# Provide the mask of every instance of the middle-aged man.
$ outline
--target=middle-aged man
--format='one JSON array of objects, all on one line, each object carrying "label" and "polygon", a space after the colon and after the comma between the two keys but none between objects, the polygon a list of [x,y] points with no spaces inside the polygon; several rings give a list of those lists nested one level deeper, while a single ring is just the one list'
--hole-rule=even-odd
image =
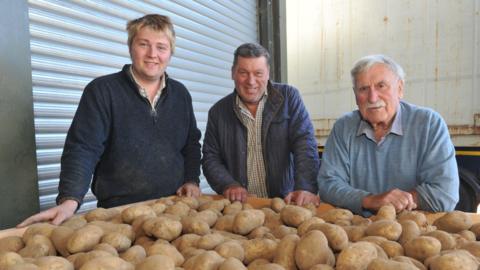
[{"label": "middle-aged man", "polygon": [[98,206],[111,207],[175,194],[191,196],[197,196],[201,193],[198,187],[200,171],[200,132],[197,128],[190,95],[184,85],[168,76],[165,71],[174,51],[175,37],[173,25],[168,17],[156,14],[150,14],[127,23],[129,53],[132,61],[132,65],[125,65],[120,72],[100,77],[94,80],[86,86],[67,136],[61,162],[59,193],[57,200],[57,206],[29,218],[18,226],[25,226],[34,222],[49,220],[54,224],[58,224],[74,214],[88,189],[93,174],[92,189],[98,200]]},{"label": "middle-aged man", "polygon": [[337,120],[326,143],[322,159],[322,164],[318,178],[319,192],[321,199],[337,206],[348,208],[358,214],[369,215],[385,204],[392,204],[398,211],[418,208],[429,211],[452,211],[458,200],[459,180],[454,147],[450,139],[447,126],[439,114],[430,109],[419,107],[400,100],[404,93],[404,71],[395,61],[383,55],[371,55],[360,59],[351,70],[354,92],[358,110],[349,113]]},{"label": "middle-aged man", "polygon": [[238,47],[235,52],[232,70],[232,78],[235,84],[235,90],[215,104],[209,111],[207,127],[202,150],[203,154],[202,166],[204,174],[212,188],[218,193],[233,201],[244,201],[249,194],[261,197],[283,197],[288,203],[292,202],[300,205],[310,203],[318,203],[316,176],[319,166],[318,150],[311,122],[297,89],[288,85],[269,82],[269,52],[259,44],[247,43]]}]

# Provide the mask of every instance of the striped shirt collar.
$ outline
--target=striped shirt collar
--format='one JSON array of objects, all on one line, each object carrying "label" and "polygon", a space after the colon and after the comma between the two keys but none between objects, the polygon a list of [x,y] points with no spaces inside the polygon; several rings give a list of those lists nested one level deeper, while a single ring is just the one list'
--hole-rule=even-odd
[{"label": "striped shirt collar", "polygon": [[[237,93],[235,101],[238,108],[239,108],[241,113],[244,114],[250,118],[254,119],[256,117],[252,115],[245,104]],[[265,89],[264,93],[263,93],[262,97],[259,102],[265,103],[268,96],[268,89]]]}]

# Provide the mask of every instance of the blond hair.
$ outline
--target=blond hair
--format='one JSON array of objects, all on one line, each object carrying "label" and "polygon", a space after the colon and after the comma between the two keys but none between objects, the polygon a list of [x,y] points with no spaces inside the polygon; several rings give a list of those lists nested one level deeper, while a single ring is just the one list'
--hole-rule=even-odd
[{"label": "blond hair", "polygon": [[133,20],[132,20],[127,23],[126,29],[128,32],[128,47],[130,51],[134,39],[137,34],[139,30],[145,27],[149,27],[155,31],[164,32],[169,40],[172,53],[173,55],[175,48],[175,33],[172,22],[168,16],[161,15],[157,14],[148,14],[144,16]]}]

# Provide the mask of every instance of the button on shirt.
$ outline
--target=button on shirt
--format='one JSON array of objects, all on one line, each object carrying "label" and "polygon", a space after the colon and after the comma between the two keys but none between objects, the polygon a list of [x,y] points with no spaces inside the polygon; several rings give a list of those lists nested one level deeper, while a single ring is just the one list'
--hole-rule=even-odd
[{"label": "button on shirt", "polygon": [[247,162],[248,192],[257,196],[266,198],[268,195],[266,187],[266,173],[263,155],[263,151],[261,138],[262,122],[263,118],[262,116],[266,100],[267,100],[267,92],[266,90],[259,102],[255,117],[250,112],[244,103],[243,103],[238,95],[236,97],[236,104],[240,110],[241,121],[247,129],[248,136],[247,137]]},{"label": "button on shirt", "polygon": [[155,107],[161,95],[162,91],[165,87],[166,82],[165,81],[165,73],[161,78],[160,84],[159,88],[156,93],[152,102],[151,103],[146,90],[140,83],[139,83],[134,74],[132,68],[132,66],[130,66],[129,71],[128,73],[137,86],[138,89],[141,96],[147,99],[151,107],[152,111],[155,111]]}]

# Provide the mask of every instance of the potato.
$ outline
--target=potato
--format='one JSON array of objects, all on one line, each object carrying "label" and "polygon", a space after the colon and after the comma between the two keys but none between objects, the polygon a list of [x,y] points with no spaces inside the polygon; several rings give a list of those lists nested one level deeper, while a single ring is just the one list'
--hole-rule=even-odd
[{"label": "potato", "polygon": [[155,203],[149,206],[151,207],[151,208],[157,216],[161,214],[166,210],[167,206],[166,204],[162,203]]},{"label": "potato", "polygon": [[185,261],[184,257],[174,246],[167,242],[168,243],[156,243],[151,246],[146,250],[146,254],[149,256],[156,255],[164,255],[172,259],[176,266],[181,266],[184,262]]},{"label": "potato", "polygon": [[452,233],[457,233],[463,230],[469,230],[472,225],[472,221],[470,216],[466,213],[459,211],[452,211],[454,212],[449,212],[444,215],[436,220],[433,224],[437,229]]},{"label": "potato", "polygon": [[7,252],[1,252],[0,255],[0,269],[2,270],[7,269],[12,266],[16,264],[19,264],[24,263],[24,259],[18,254],[14,252],[10,251],[5,251]]},{"label": "potato", "polygon": [[247,269],[240,260],[234,257],[229,257],[222,263],[221,263],[218,269],[219,270],[247,270]]},{"label": "potato", "polygon": [[153,255],[148,257],[143,261],[137,265],[136,264],[135,270],[156,270],[154,269],[163,270],[174,270],[175,268],[175,264],[172,259],[167,256],[163,255]]},{"label": "potato", "polygon": [[190,208],[186,203],[180,202],[176,202],[174,205],[168,206],[164,212],[165,214],[169,214],[174,215],[181,217],[187,216],[190,210]]},{"label": "potato", "polygon": [[308,269],[314,265],[319,264],[327,264],[333,266],[335,265],[335,258],[332,252],[328,246],[328,241],[324,234],[320,231],[316,230],[312,230],[305,234],[300,240],[297,245],[295,252],[295,261],[297,266],[300,270],[304,270]]},{"label": "potato", "polygon": [[350,242],[356,242],[365,237],[365,234],[366,226],[345,226],[343,228],[347,235]]},{"label": "potato", "polygon": [[431,270],[447,270],[454,269],[473,270],[477,270],[479,266],[478,260],[474,256],[468,252],[464,250],[453,250],[431,257],[426,260],[425,265]]},{"label": "potato", "polygon": [[476,236],[472,231],[468,230],[463,230],[457,233],[460,235],[468,241],[476,241]]},{"label": "potato", "polygon": [[304,235],[307,231],[308,232],[309,227],[313,224],[325,223],[326,222],[322,219],[314,216],[315,217],[309,218],[311,219],[306,220],[300,224],[297,228],[297,232],[300,237]]},{"label": "potato", "polygon": [[214,226],[218,219],[221,214],[220,214],[215,210],[210,209],[206,209],[206,210],[201,211],[194,215],[194,217],[199,219],[207,223],[209,226],[210,227]]},{"label": "potato", "polygon": [[99,250],[107,252],[114,256],[118,256],[119,255],[117,249],[110,245],[111,244],[103,243],[99,243],[99,244],[95,246],[93,250]]},{"label": "potato", "polygon": [[105,233],[114,232],[118,232],[123,234],[128,237],[131,241],[135,241],[135,231],[133,231],[133,229],[131,225],[127,224],[119,224],[103,221],[93,221],[88,224],[90,225],[94,225],[101,228],[103,231],[105,235]]},{"label": "potato", "polygon": [[362,238],[358,241],[364,241],[368,242],[373,243],[380,246],[380,244],[384,242],[389,240],[384,237],[380,236],[367,236]]},{"label": "potato", "polygon": [[349,269],[353,270],[362,269],[366,269],[372,260],[378,257],[377,249],[374,244],[369,242],[359,241],[351,244],[340,252],[337,258],[336,269],[341,270]]},{"label": "potato", "polygon": [[406,256],[411,257],[420,261],[424,261],[427,258],[439,254],[441,250],[441,245],[440,241],[433,237],[427,236],[420,236],[407,242],[404,246]]},{"label": "potato", "polygon": [[326,222],[330,223],[334,223],[339,220],[352,220],[353,216],[352,212],[346,209],[345,209],[335,208],[337,209],[332,209],[327,211],[327,212],[320,214],[319,217],[323,219]]},{"label": "potato", "polygon": [[225,200],[213,200],[202,203],[201,203],[198,209],[200,211],[202,211],[208,209],[213,209],[219,211],[217,212],[222,212],[226,204]]},{"label": "potato", "polygon": [[417,211],[402,211],[397,217],[397,222],[401,223],[402,221],[407,220],[411,220],[415,222],[418,226],[419,228],[423,228],[427,226],[428,224],[427,219],[424,213]]},{"label": "potato", "polygon": [[102,238],[101,239],[101,243],[105,243],[110,245],[115,248],[118,252],[123,252],[127,250],[131,246],[132,242],[128,237],[121,233],[117,232],[111,232],[104,234]]},{"label": "potato", "polygon": [[243,208],[242,202],[236,201],[227,206],[223,209],[223,214],[225,215],[236,214],[242,210]]},{"label": "potato", "polygon": [[384,220],[379,220],[374,222],[367,227],[365,231],[365,234],[369,236],[381,236],[394,241],[398,240],[402,232],[402,227],[399,223],[395,221],[388,220],[382,219]]},{"label": "potato", "polygon": [[237,233],[242,235],[246,235],[256,228],[262,226],[265,220],[265,214],[261,210],[251,209],[249,210],[243,210],[236,214],[234,220],[233,226],[232,228],[234,233]]},{"label": "potato", "polygon": [[402,232],[398,241],[401,245],[404,245],[409,241],[417,237],[421,234],[420,230],[416,222],[412,220],[404,220],[400,222],[400,223],[402,227]]},{"label": "potato", "polygon": [[256,267],[258,267],[262,265],[265,265],[270,263],[270,261],[266,259],[260,258],[261,259],[257,259],[253,261],[249,264],[248,265],[247,269],[249,270],[256,269]]},{"label": "potato", "polygon": [[67,257],[71,254],[70,253],[67,248],[68,239],[69,239],[74,232],[74,229],[71,228],[66,226],[58,226],[58,227],[54,229],[52,233],[50,238],[53,244],[56,249],[62,256]]},{"label": "potato", "polygon": [[250,232],[247,236],[248,239],[260,238],[264,238],[267,233],[271,233],[271,231],[268,227],[262,226],[255,228],[254,230]]},{"label": "potato", "polygon": [[263,258],[271,261],[275,254],[277,247],[278,243],[272,240],[268,239],[253,239],[246,241],[242,244],[245,254],[243,262],[246,264],[248,264],[254,260],[259,258]]},{"label": "potato", "polygon": [[193,257],[186,261],[184,265],[183,266],[185,270],[216,270],[222,264],[225,259],[219,255],[214,251],[206,251],[202,253]]},{"label": "potato", "polygon": [[[218,233],[224,236],[225,238],[233,240],[246,240],[249,239],[245,236],[241,236],[243,235],[236,234],[229,232],[217,230],[212,230],[212,233]],[[267,234],[265,236],[269,234],[267,232]]]},{"label": "potato", "polygon": [[201,236],[193,234],[184,234],[173,241],[173,244],[179,252],[183,252],[186,248],[192,247],[196,247],[197,240],[198,241],[201,237]]},{"label": "potato", "polygon": [[144,248],[142,246],[138,245],[134,245],[121,254],[120,253],[120,258],[135,265],[143,261],[146,257],[146,252]]},{"label": "potato", "polygon": [[117,209],[113,208],[107,209],[99,207],[85,214],[85,219],[89,222],[96,220],[107,221],[108,221],[114,218],[115,216],[120,215],[120,211]]},{"label": "potato", "polygon": [[218,218],[218,219],[214,226],[214,229],[223,231],[232,232],[233,230],[233,222],[234,224],[235,215],[226,215]]},{"label": "potato", "polygon": [[235,240],[229,240],[218,245],[215,249],[216,252],[221,256],[228,259],[228,258],[233,257],[241,261],[243,261],[245,257],[245,253],[243,248],[240,242]]},{"label": "potato", "polygon": [[217,246],[225,241],[225,237],[222,235],[218,233],[212,233],[203,236],[198,240],[196,244],[197,248],[208,250],[214,249]]},{"label": "potato", "polygon": [[181,220],[182,228],[182,233],[184,234],[191,233],[199,235],[205,235],[209,233],[210,233],[210,226],[204,221],[192,216],[183,216]]},{"label": "potato", "polygon": [[93,250],[89,252],[84,252],[78,253],[76,254],[81,254],[72,261],[70,255],[69,257],[69,261],[71,261],[76,269],[80,269],[85,263],[96,258],[101,257],[115,257],[117,256],[113,256],[111,253],[105,251],[99,250]]},{"label": "potato", "polygon": [[13,252],[17,252],[25,246],[24,241],[23,243],[22,237],[18,236],[6,236],[8,237],[1,238],[0,241],[0,253],[5,252],[11,251]]},{"label": "potato", "polygon": [[36,234],[31,237],[26,243],[25,247],[17,252],[23,257],[37,258],[44,256],[55,256],[56,252],[55,248],[51,240],[42,234]]},{"label": "potato", "polygon": [[15,264],[9,267],[8,270],[39,270],[39,267],[36,265],[32,263],[29,263],[25,262],[23,263]]},{"label": "potato", "polygon": [[476,239],[479,240],[480,240],[480,223],[476,223],[472,225],[470,229],[476,236]]},{"label": "potato", "polygon": [[460,249],[466,250],[472,254],[474,256],[479,259],[480,259],[480,242],[476,241],[474,242],[468,242],[459,247],[461,248]]},{"label": "potato", "polygon": [[249,264],[248,270],[283,270],[285,269],[281,266],[277,264],[273,263],[265,263],[267,264],[262,264],[251,266]]},{"label": "potato", "polygon": [[139,245],[146,249],[150,246],[154,244],[156,242],[153,239],[147,236],[141,236],[135,240],[134,245]]},{"label": "potato", "polygon": [[309,230],[319,230],[323,232],[326,237],[328,241],[329,247],[335,252],[337,252],[343,250],[348,244],[348,236],[344,229],[341,227],[337,225],[328,223],[322,223],[318,224],[315,224],[309,227]]},{"label": "potato", "polygon": [[[275,238],[280,239],[281,239],[285,236],[291,234],[297,234],[297,230],[296,228],[283,225],[280,225],[271,232]],[[265,228],[269,229],[266,227],[265,227]]]},{"label": "potato", "polygon": [[132,223],[134,219],[140,216],[145,215],[152,217],[156,217],[156,215],[152,208],[150,206],[142,204],[139,204],[128,207],[121,212],[121,215],[123,222],[130,224]]},{"label": "potato", "polygon": [[414,265],[416,267],[420,270],[427,270],[423,263],[413,258],[408,257],[404,256],[395,256],[397,257],[393,257],[392,260],[400,262],[402,262]]},{"label": "potato", "polygon": [[333,270],[335,269],[331,266],[326,264],[319,264],[315,265],[308,270]]},{"label": "potato", "polygon": [[195,256],[199,255],[205,252],[206,252],[206,250],[200,249],[194,247],[190,247],[184,250],[183,250],[182,254],[185,260],[186,261],[187,261],[191,258]]},{"label": "potato", "polygon": [[456,245],[456,242],[453,236],[448,233],[444,231],[439,230],[435,230],[424,235],[426,236],[430,236],[435,238],[440,241],[441,245],[441,250],[447,250],[454,249]]},{"label": "potato", "polygon": [[80,269],[81,270],[133,270],[136,268],[130,263],[125,261],[120,258],[111,256],[107,256],[109,257],[98,257],[91,260],[85,263]]},{"label": "potato", "polygon": [[295,259],[295,250],[297,245],[300,240],[299,236],[293,234],[289,234],[282,238],[278,245],[278,246],[282,248],[277,248],[277,251],[273,259],[273,262],[282,266],[286,270],[297,270]]},{"label": "potato", "polygon": [[311,211],[305,208],[299,206],[293,205],[287,205],[281,210],[280,215],[280,217],[284,224],[290,226],[295,227],[295,228],[305,221],[311,218],[313,215]]},{"label": "potato", "polygon": [[61,257],[53,256],[44,256],[46,257],[41,257],[36,259],[34,263],[34,264],[38,266],[40,270],[74,270],[74,268],[73,264],[66,259]]},{"label": "potato", "polygon": [[367,226],[371,224],[373,222],[369,219],[358,215],[353,215],[352,219],[351,220],[351,224],[354,226]]},{"label": "potato", "polygon": [[273,230],[277,227],[284,224],[281,218],[280,214],[279,214],[275,212],[271,209],[267,208],[262,208],[261,210],[265,215],[265,221],[263,225],[271,230]]},{"label": "potato", "polygon": [[387,204],[380,207],[380,208],[375,216],[372,217],[373,222],[374,221],[381,220],[389,220],[393,221],[396,220],[396,212],[395,207],[391,204]]},{"label": "potato", "polygon": [[417,270],[419,269],[412,264],[411,264],[404,262],[400,262],[392,260],[389,260],[377,258],[371,261],[367,268],[367,270]]},{"label": "potato", "polygon": [[270,205],[271,209],[278,213],[282,212],[281,211],[286,205],[285,201],[282,198],[276,197],[271,200],[271,204]]},{"label": "potato", "polygon": [[397,242],[396,242],[388,240],[381,242],[379,245],[385,252],[388,257],[391,258],[398,256],[403,256],[404,254],[404,248]]},{"label": "potato", "polygon": [[199,205],[200,205],[198,199],[194,197],[180,196],[182,197],[178,197],[174,198],[174,201],[179,202],[185,203],[188,207],[195,210],[198,209]]},{"label": "potato", "polygon": [[145,232],[147,236],[152,236],[169,241],[176,239],[181,234],[182,230],[182,224],[181,222],[164,217],[159,217],[151,218],[145,221],[142,227]]},{"label": "potato", "polygon": [[104,234],[104,231],[100,227],[92,225],[87,225],[79,229],[72,234],[68,240],[67,244],[67,248],[68,252],[72,253],[83,252],[92,250],[94,246],[98,244]]},{"label": "potato", "polygon": [[37,223],[31,225],[27,228],[23,234],[22,238],[25,244],[26,243],[35,235],[40,234],[45,236],[50,239],[51,234],[53,231],[57,226],[53,225],[49,223]]}]

